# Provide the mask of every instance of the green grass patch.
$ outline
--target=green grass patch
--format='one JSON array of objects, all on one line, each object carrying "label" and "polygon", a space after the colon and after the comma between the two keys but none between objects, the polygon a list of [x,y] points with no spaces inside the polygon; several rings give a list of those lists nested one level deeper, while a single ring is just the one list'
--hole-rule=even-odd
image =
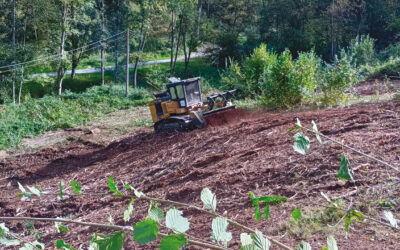
[{"label": "green grass patch", "polygon": [[82,93],[73,93],[69,91],[60,96],[46,96],[40,99],[33,99],[20,105],[4,105],[0,111],[0,149],[8,149],[17,147],[25,136],[35,136],[45,132],[62,128],[69,128],[84,124],[95,118],[120,109],[126,109],[135,106],[145,105],[150,97],[149,93],[145,90],[141,89],[130,89],[130,94],[128,98],[124,98],[125,88],[119,85],[111,88],[108,86],[99,86],[93,87]]}]

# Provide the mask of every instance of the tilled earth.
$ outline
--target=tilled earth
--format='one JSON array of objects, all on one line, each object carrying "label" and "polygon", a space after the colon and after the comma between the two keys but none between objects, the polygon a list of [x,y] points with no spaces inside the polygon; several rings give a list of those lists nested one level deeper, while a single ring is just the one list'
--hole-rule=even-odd
[{"label": "tilled earth", "polygon": [[[331,198],[344,197],[346,204],[364,208],[363,212],[381,221],[383,209],[375,205],[378,199],[399,199],[399,174],[389,168],[367,159],[325,140],[323,145],[319,145],[314,136],[307,132],[311,140],[310,152],[304,156],[294,152],[292,136],[295,132],[288,134],[289,129],[293,127],[297,116],[309,129],[313,119],[322,133],[400,168],[400,101],[393,101],[384,103],[357,105],[345,108],[334,108],[317,111],[285,112],[252,112],[241,110],[228,111],[218,116],[208,119],[209,126],[202,130],[183,133],[156,134],[149,128],[142,129],[106,145],[92,143],[82,138],[61,146],[44,149],[37,153],[0,160],[0,216],[69,217],[90,222],[109,223],[110,217],[116,225],[133,225],[144,218],[149,204],[143,200],[135,202],[135,212],[129,224],[123,221],[123,214],[129,200],[111,195],[95,196],[65,196],[61,202],[57,197],[60,180],[65,184],[64,193],[73,193],[68,184],[72,179],[82,185],[82,191],[90,193],[107,192],[107,177],[113,177],[118,183],[120,190],[124,190],[123,183],[129,183],[149,196],[193,204],[201,206],[200,193],[205,186],[215,192],[218,200],[217,211],[222,214],[252,228],[257,228],[267,235],[290,246],[294,247],[304,239],[317,250],[326,244],[326,237],[331,234],[335,236],[340,249],[400,249],[400,232],[366,220],[353,224],[346,238],[343,222],[335,221],[306,235],[291,231],[291,211],[295,208],[301,208],[304,216],[323,211],[328,203],[321,195],[321,191]],[[43,233],[42,241],[50,249],[55,249],[55,239],[62,239],[67,243],[86,249],[94,229],[73,225],[69,226],[70,232],[66,234],[57,233],[52,223],[35,223],[36,229]],[[280,207],[272,206],[270,219],[256,222],[253,217],[254,211],[249,200],[249,191],[253,191],[257,196],[277,195],[289,197],[288,201]],[[188,234],[210,242],[211,217],[192,210],[183,209],[192,226]],[[39,185],[43,190],[54,194],[23,201],[18,197],[18,182],[24,185]],[[347,183],[336,178],[342,153],[346,154],[354,171],[355,183]],[[155,249],[156,245],[142,246],[134,243],[130,234],[124,249]],[[230,226],[228,230],[233,232],[234,240],[230,242],[229,248],[238,249],[240,230]],[[13,232],[22,232],[25,227],[24,222],[6,222]],[[391,209],[396,218],[400,219],[400,205],[394,203]],[[357,195],[348,195],[358,189]],[[33,240],[33,235],[25,238]],[[168,208],[163,204],[164,212]]]}]

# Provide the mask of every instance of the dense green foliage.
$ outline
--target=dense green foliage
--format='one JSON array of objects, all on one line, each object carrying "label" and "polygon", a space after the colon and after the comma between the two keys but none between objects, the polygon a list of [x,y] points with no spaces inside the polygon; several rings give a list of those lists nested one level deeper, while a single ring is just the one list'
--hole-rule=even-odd
[{"label": "dense green foliage", "polygon": [[221,81],[231,87],[235,87],[243,89],[248,96],[257,98],[262,101],[265,105],[275,107],[283,107],[290,108],[305,103],[314,103],[323,101],[324,104],[334,104],[341,100],[346,90],[356,82],[357,75],[350,62],[345,59],[338,60],[331,64],[325,64],[313,51],[305,53],[300,53],[297,59],[293,59],[292,54],[287,50],[280,54],[267,50],[266,45],[261,45],[259,48],[255,49],[253,54],[240,65],[237,63],[233,63],[232,67],[224,72]]},{"label": "dense green foliage", "polygon": [[0,119],[0,149],[17,146],[25,136],[34,136],[50,130],[54,130],[58,128],[68,128],[83,124],[98,116],[120,109],[128,108],[132,106],[145,104],[149,97],[148,92],[142,89],[132,89],[129,98],[124,98],[124,89],[120,86],[116,86],[111,89],[108,86],[94,87],[83,93],[79,94],[68,92],[60,96],[46,96],[40,99],[34,99],[26,102],[18,106],[10,105],[1,106]]}]

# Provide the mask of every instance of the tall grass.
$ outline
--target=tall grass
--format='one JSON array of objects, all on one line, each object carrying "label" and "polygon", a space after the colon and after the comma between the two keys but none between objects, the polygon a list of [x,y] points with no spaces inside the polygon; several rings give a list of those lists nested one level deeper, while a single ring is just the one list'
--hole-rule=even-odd
[{"label": "tall grass", "polygon": [[124,97],[125,90],[123,86],[114,86],[110,90],[110,86],[96,86],[89,89],[83,93],[73,93],[67,90],[62,96],[48,96],[38,99],[33,99],[20,105],[4,105],[0,112],[0,149],[5,149],[17,147],[25,136],[35,136],[51,130],[74,127],[81,124],[85,124],[94,118],[121,109],[126,109],[133,106],[144,105],[150,97],[149,93],[143,89],[130,89],[130,94],[128,98]]}]

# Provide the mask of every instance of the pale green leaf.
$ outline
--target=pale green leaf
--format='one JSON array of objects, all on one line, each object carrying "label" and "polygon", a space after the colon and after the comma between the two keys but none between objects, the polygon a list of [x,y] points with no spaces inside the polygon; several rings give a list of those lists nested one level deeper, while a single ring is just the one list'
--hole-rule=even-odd
[{"label": "pale green leaf", "polygon": [[217,242],[221,242],[226,246],[229,241],[232,240],[232,234],[231,232],[227,232],[228,222],[226,218],[218,217],[217,217],[213,219],[212,224],[212,236]]},{"label": "pale green leaf", "polygon": [[129,222],[130,219],[134,211],[134,208],[132,202],[129,202],[127,209],[124,212],[124,216],[123,218],[125,222]]},{"label": "pale green leaf", "polygon": [[134,195],[139,198],[145,195],[144,194],[144,193],[141,192],[136,189],[132,189],[134,190]]},{"label": "pale green leaf", "polygon": [[182,215],[183,212],[178,210],[174,208],[173,208],[169,210],[166,215],[166,222],[165,222],[167,227],[172,230],[176,233],[184,233],[189,229],[189,225],[190,225],[187,218],[184,218]]},{"label": "pale green leaf", "polygon": [[18,240],[14,239],[10,239],[0,238],[0,245],[11,246],[16,246],[21,244],[22,243]]},{"label": "pale green leaf", "polygon": [[250,235],[246,233],[242,233],[240,234],[241,248],[239,249],[244,250],[255,250],[255,246],[252,239],[251,235]]},{"label": "pale green leaf", "polygon": [[159,229],[157,224],[158,223],[152,220],[148,219],[141,222],[136,223],[133,234],[134,236],[134,240],[141,244],[146,244],[155,240],[158,235]]},{"label": "pale green leaf", "polygon": [[299,132],[293,136],[294,142],[293,149],[297,152],[304,155],[307,153],[310,147],[310,141],[308,137],[301,132]]},{"label": "pale green leaf", "polygon": [[157,223],[161,223],[163,219],[164,215],[163,211],[159,208],[157,207],[152,207],[152,205],[148,211],[147,219],[151,219],[157,222]]},{"label": "pale green leaf", "polygon": [[24,185],[21,185],[18,181],[18,185],[19,189],[22,193],[26,193],[26,189],[22,186]]},{"label": "pale green leaf", "polygon": [[328,235],[327,241],[328,249],[331,250],[338,250],[338,248],[337,243],[335,239],[331,234],[329,237]]},{"label": "pale green leaf", "polygon": [[29,186],[27,186],[27,187],[31,193],[39,197],[40,197],[42,192],[37,188]]},{"label": "pale green leaf", "polygon": [[393,227],[397,228],[398,226],[397,220],[394,217],[392,213],[392,212],[385,210],[384,213],[385,218],[386,218]]},{"label": "pale green leaf", "polygon": [[258,230],[257,229],[254,235],[253,234],[253,239],[256,247],[260,250],[269,250],[271,243],[267,238],[263,236],[262,232],[261,232]]},{"label": "pale green leaf", "polygon": [[341,161],[339,171],[336,177],[340,179],[351,181],[354,180],[353,175],[353,171],[348,167],[349,163],[349,162],[343,154],[341,157]]},{"label": "pale green leaf", "polygon": [[316,124],[312,119],[312,127],[313,131],[315,134],[316,138],[320,144],[322,144],[322,140],[319,134],[319,132]]},{"label": "pale green leaf", "polygon": [[303,241],[298,245],[297,250],[311,250],[312,248],[310,244],[306,242]]},{"label": "pale green leaf", "polygon": [[296,118],[296,124],[298,127],[302,127],[301,123],[299,119],[300,118]]},{"label": "pale green leaf", "polygon": [[166,236],[165,235],[161,241],[159,248],[161,250],[179,250],[180,247],[185,246],[183,245],[187,242],[187,238],[182,234],[174,234]]},{"label": "pale green leaf", "polygon": [[217,202],[215,194],[212,193],[210,189],[206,188],[204,188],[201,193],[201,199],[206,209],[210,209],[214,211],[215,213],[216,209]]}]

